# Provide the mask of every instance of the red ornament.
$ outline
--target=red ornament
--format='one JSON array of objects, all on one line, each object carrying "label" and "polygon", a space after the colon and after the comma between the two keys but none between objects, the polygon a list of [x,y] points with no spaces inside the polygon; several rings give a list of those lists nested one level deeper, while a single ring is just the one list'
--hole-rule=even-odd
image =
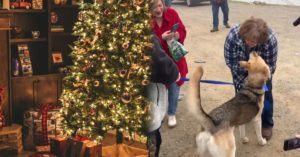
[{"label": "red ornament", "polygon": [[95,113],[95,109],[90,109],[89,115],[94,116],[96,112]]}]

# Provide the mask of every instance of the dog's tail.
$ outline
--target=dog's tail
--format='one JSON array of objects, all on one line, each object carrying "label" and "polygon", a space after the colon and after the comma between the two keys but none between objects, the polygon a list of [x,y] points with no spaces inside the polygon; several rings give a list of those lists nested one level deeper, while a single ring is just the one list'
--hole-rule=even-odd
[{"label": "dog's tail", "polygon": [[215,127],[215,126],[209,115],[205,112],[201,104],[200,85],[200,81],[203,75],[203,68],[200,66],[196,68],[190,80],[189,88],[188,99],[187,100],[189,105],[188,107],[191,112],[199,119],[201,124],[205,129],[206,130],[210,130]]}]

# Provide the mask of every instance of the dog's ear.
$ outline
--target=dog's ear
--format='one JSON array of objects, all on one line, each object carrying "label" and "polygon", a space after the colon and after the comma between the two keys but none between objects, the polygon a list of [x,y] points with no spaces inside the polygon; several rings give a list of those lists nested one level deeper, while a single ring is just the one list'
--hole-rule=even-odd
[{"label": "dog's ear", "polygon": [[239,61],[240,66],[245,69],[249,69],[250,65],[250,63],[246,61]]},{"label": "dog's ear", "polygon": [[256,54],[258,53],[254,51],[251,53],[254,57],[258,57],[260,55]]},{"label": "dog's ear", "polygon": [[268,79],[272,78],[271,77],[270,71],[268,66],[265,66],[264,68],[264,72],[263,72],[265,76],[267,76]]}]

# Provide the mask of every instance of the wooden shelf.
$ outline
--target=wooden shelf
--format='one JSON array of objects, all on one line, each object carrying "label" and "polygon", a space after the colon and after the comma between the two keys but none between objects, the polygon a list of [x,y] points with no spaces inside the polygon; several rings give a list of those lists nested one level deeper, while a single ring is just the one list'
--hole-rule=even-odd
[{"label": "wooden shelf", "polygon": [[36,39],[30,38],[23,38],[21,39],[12,39],[11,38],[10,43],[14,44],[12,43],[23,43],[38,42],[44,42],[48,40],[45,38],[40,38]]},{"label": "wooden shelf", "polygon": [[48,11],[44,9],[40,10],[35,9],[37,10],[31,9],[13,9],[9,10],[6,10],[0,11],[1,14],[2,12],[5,13],[45,13]]},{"label": "wooden shelf", "polygon": [[13,76],[12,75],[12,80],[24,79],[25,78],[26,79],[38,77],[53,77],[62,76],[65,74],[61,73],[51,73],[47,74],[39,74],[27,75]]},{"label": "wooden shelf", "polygon": [[72,33],[68,32],[51,32],[51,35],[54,36],[73,36]]},{"label": "wooden shelf", "polygon": [[63,8],[68,9],[66,8],[73,9],[77,9],[80,7],[77,5],[52,5],[51,8],[54,9],[65,9]]}]

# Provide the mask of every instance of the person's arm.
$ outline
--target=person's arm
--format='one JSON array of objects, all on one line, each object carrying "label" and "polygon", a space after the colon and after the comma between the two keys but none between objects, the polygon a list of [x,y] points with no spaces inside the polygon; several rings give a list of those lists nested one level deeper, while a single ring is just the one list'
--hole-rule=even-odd
[{"label": "person's arm", "polygon": [[177,66],[172,60],[170,57],[166,55],[166,54],[162,48],[159,40],[156,35],[154,35],[152,40],[153,44],[153,49],[151,53],[152,59],[152,66],[151,81],[157,83],[170,84],[174,82],[178,79],[179,74]]},{"label": "person's arm", "polygon": [[262,59],[263,57],[265,61],[268,65],[270,69],[271,74],[273,74],[275,72],[277,60],[278,50],[278,45],[277,40],[274,33],[272,31],[270,35],[269,34],[269,39],[266,45],[266,52],[263,52],[262,55]]},{"label": "person's arm", "polygon": [[174,12],[172,13],[173,15],[172,19],[173,17],[175,22],[174,24],[176,23],[180,24],[178,26],[178,28],[175,34],[177,35],[175,35],[178,41],[183,44],[186,37],[186,30],[184,25],[181,19],[178,14],[175,10],[171,10]]},{"label": "person's arm", "polygon": [[247,75],[247,71],[240,67],[239,63],[240,59],[239,55],[241,54],[239,53],[243,53],[242,50],[241,46],[238,45],[237,40],[241,40],[237,37],[238,33],[238,29],[235,27],[231,29],[225,41],[224,48],[224,56],[226,64],[230,69],[232,73],[234,83],[237,89],[240,89],[243,82],[243,81]]},{"label": "person's arm", "polygon": [[237,39],[236,38],[232,32],[232,30],[228,35],[225,41],[224,48],[224,56],[226,64],[232,71],[241,72],[245,72],[245,70],[240,67],[239,62],[239,53],[242,53],[242,50],[239,50],[238,46],[236,42]]}]

